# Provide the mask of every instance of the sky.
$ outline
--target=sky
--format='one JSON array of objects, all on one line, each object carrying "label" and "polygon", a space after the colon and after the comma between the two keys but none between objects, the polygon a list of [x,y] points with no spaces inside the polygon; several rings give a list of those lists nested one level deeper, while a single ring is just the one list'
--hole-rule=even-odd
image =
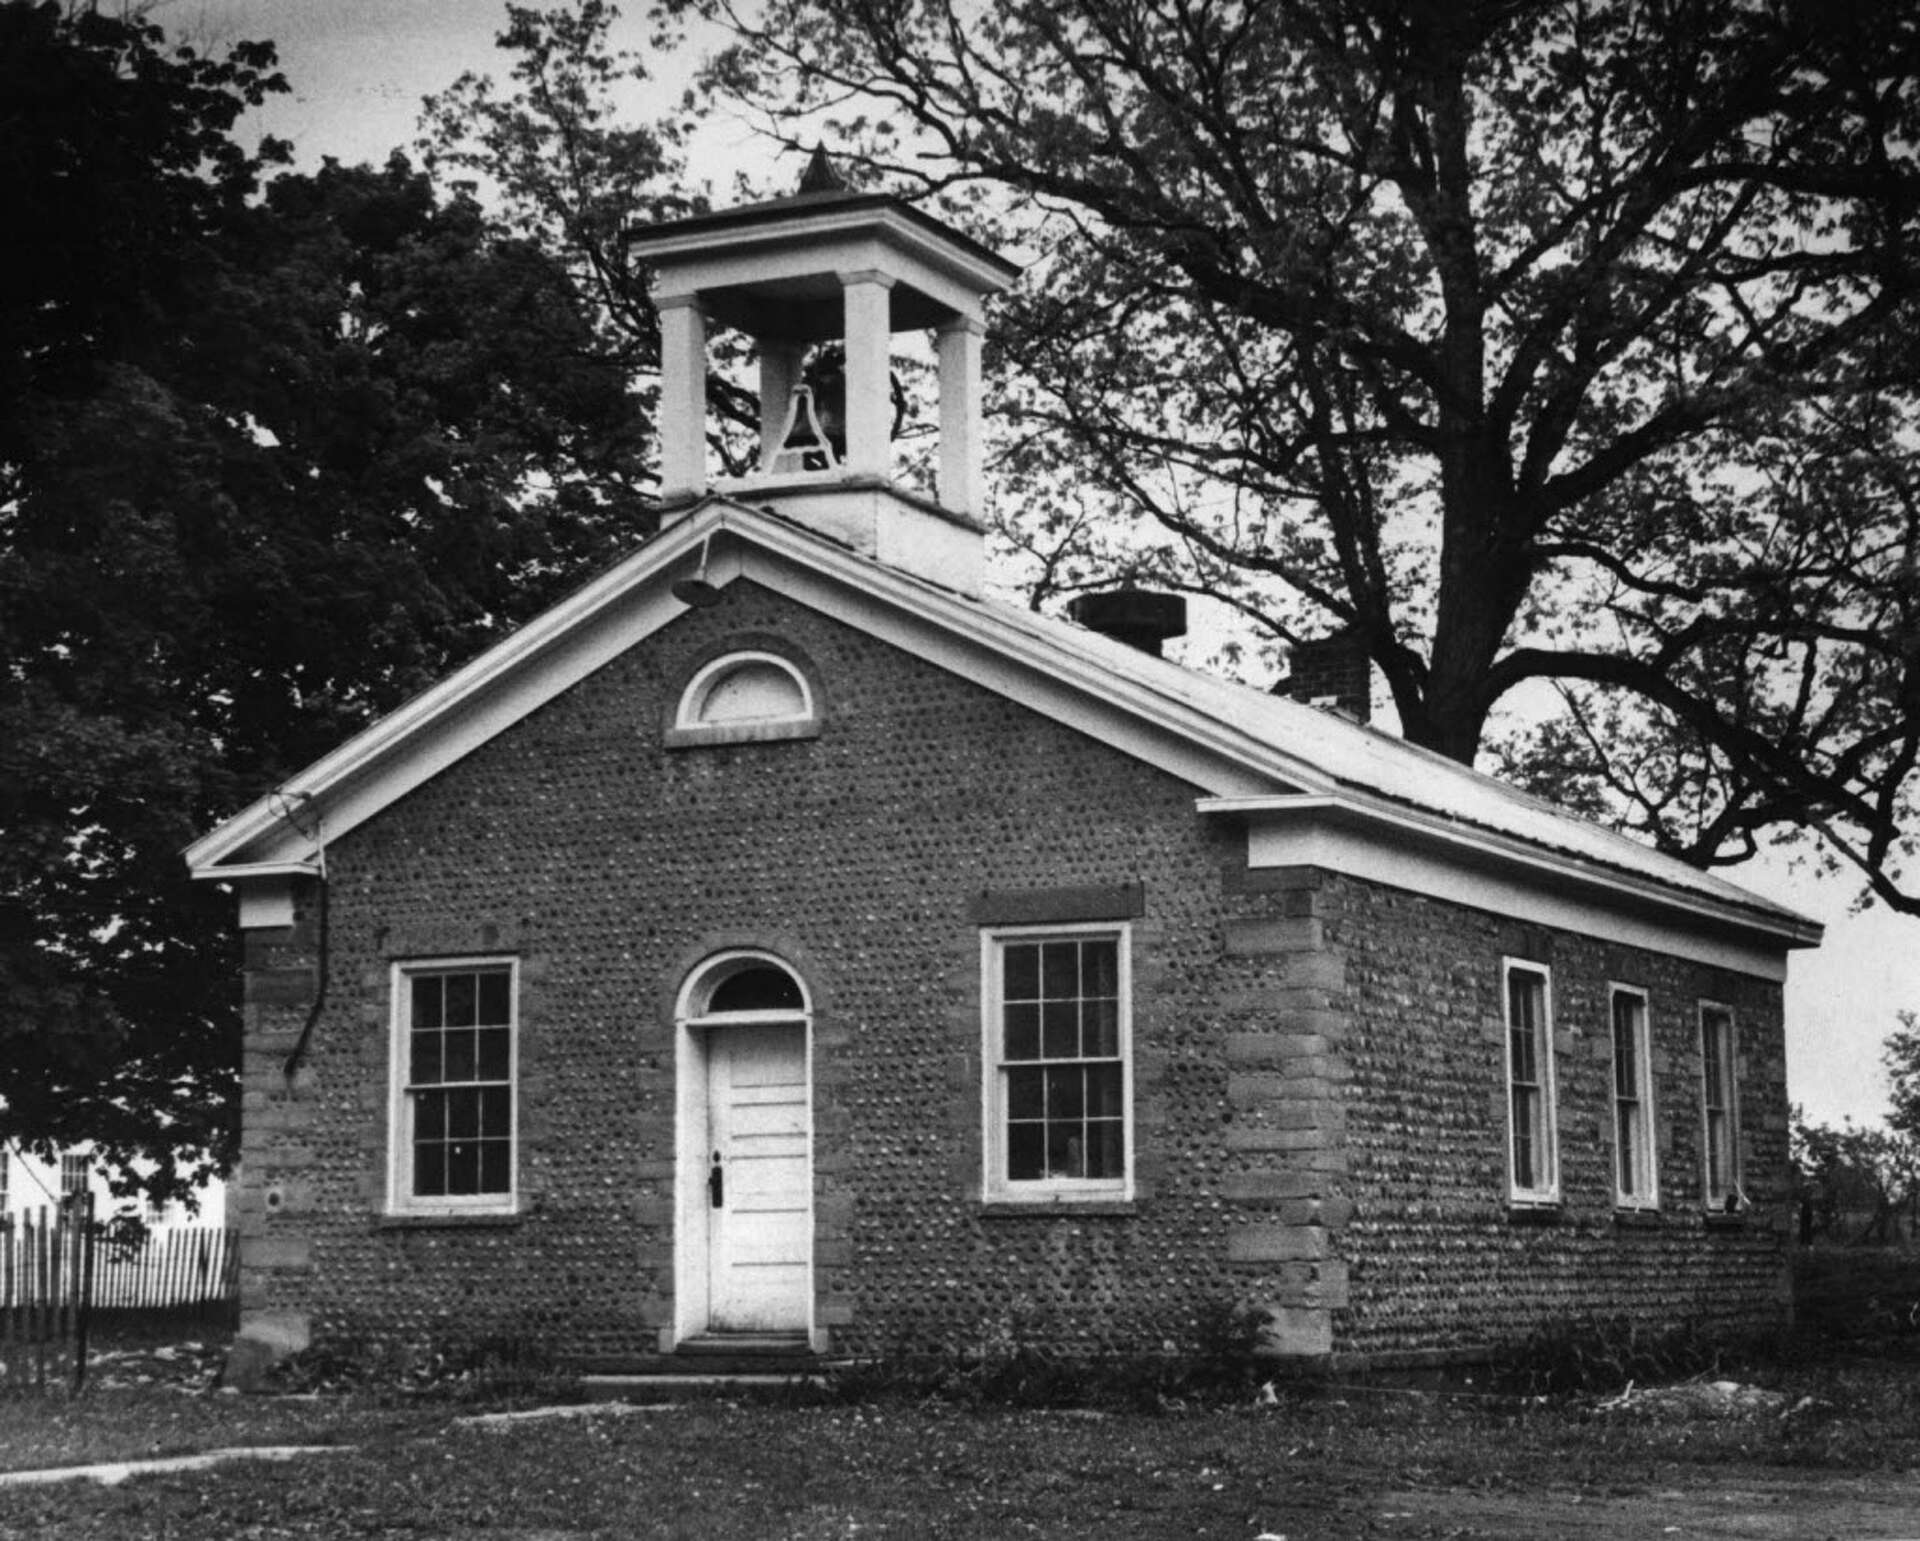
[{"label": "sky", "polygon": [[[493,40],[506,18],[500,0],[163,0],[152,15],[173,36],[209,46],[262,37],[276,43],[292,90],[242,121],[242,142],[266,133],[293,140],[298,165],[314,168],[325,154],[345,162],[380,161],[413,138],[422,97],[446,88],[465,70],[505,73]],[[1815,1122],[1876,1121],[1887,1105],[1879,1051],[1901,1008],[1920,1009],[1920,921],[1877,910],[1852,915],[1857,885],[1765,858],[1722,874],[1827,925],[1827,942],[1816,952],[1794,954],[1787,991],[1789,1093]],[[761,165],[764,152],[745,123],[721,122],[709,126],[699,162],[719,186],[736,168]],[[684,61],[658,60],[659,109],[679,95]],[[642,47],[645,29],[630,17],[622,23],[622,42]]]}]

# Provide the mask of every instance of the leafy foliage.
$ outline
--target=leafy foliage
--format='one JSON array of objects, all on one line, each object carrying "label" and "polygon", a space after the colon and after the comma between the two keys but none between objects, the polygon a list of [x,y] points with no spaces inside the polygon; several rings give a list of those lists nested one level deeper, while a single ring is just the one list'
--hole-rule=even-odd
[{"label": "leafy foliage", "polygon": [[[1356,629],[1385,678],[1406,736],[1463,761],[1487,749],[1518,780],[1609,816],[1700,865],[1740,859],[1765,840],[1809,830],[1891,904],[1920,910],[1903,880],[1920,727],[1914,544],[1920,185],[1920,19],[1912,8],[1709,0],[1380,5],[1372,0],[1049,0],[981,8],[948,0],[775,0],[764,8],[688,0],[738,38],[710,79],[731,102],[769,104],[796,139],[828,115],[863,166],[998,229],[1031,263],[997,356],[1008,422],[1000,482],[1013,538],[1034,557],[1037,597],[1133,575],[1227,600],[1273,645],[1335,625]],[[1517,698],[1560,707],[1546,734],[1500,737],[1495,712]]]},{"label": "leafy foliage", "polygon": [[[670,114],[642,124],[632,114],[652,82],[647,57],[616,45],[612,34],[621,12],[607,0],[581,0],[547,9],[511,4],[496,45],[511,59],[505,87],[488,75],[469,72],[426,102],[419,147],[428,168],[440,181],[485,188],[509,228],[563,267],[583,302],[597,349],[621,363],[649,420],[657,399],[659,331],[644,272],[630,257],[625,236],[630,227],[706,212],[706,200],[689,188],[682,154],[690,125]],[[732,471],[742,471],[758,417],[758,398],[716,371],[709,378],[713,448]],[[671,48],[675,37],[668,30],[653,40],[656,52]]]},{"label": "leafy foliage", "polygon": [[1889,1076],[1892,1103],[1883,1128],[1858,1125],[1846,1118],[1839,1127],[1809,1124],[1796,1106],[1790,1128],[1790,1149],[1801,1207],[1802,1243],[1820,1240],[1887,1244],[1907,1240],[1920,1239],[1920,1120],[1915,1117],[1920,1092],[1920,1038],[1914,1011],[1901,1011],[1898,1028],[1886,1039],[1882,1057]]},{"label": "leafy foliage", "polygon": [[156,1198],[233,1152],[239,1009],[229,900],[189,885],[178,852],[193,836],[474,652],[649,525],[646,424],[627,391],[626,360],[601,347],[590,304],[565,266],[491,221],[470,196],[442,199],[405,160],[258,182],[264,163],[228,138],[241,105],[280,85],[266,45],[240,44],[223,63],[175,49],[147,22],[0,4],[0,100],[37,102],[0,154],[7,205],[35,209],[33,260],[0,313],[0,858],[0,1132],[40,1148],[92,1139],[110,1162],[146,1157]]}]

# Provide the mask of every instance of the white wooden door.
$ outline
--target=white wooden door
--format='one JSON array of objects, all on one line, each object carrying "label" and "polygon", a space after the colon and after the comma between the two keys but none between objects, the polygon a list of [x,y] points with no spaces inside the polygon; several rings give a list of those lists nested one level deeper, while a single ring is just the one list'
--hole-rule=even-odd
[{"label": "white wooden door", "polygon": [[708,1063],[709,1111],[709,1328],[717,1332],[778,1332],[806,1330],[810,1323],[811,1187],[805,1029],[801,1024],[727,1025],[711,1032]]}]

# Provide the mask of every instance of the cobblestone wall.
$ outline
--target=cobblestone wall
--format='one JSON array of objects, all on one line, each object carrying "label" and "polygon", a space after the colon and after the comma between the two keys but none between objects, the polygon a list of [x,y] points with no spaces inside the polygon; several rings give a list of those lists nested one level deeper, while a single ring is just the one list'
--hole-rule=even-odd
[{"label": "cobblestone wall", "polygon": [[[1788,1190],[1784,1037],[1779,986],[1714,967],[1521,923],[1384,888],[1329,877],[1323,893],[1328,944],[1343,958],[1344,1058],[1350,1079],[1344,1188],[1354,1214],[1341,1239],[1351,1295],[1334,1326],[1342,1350],[1381,1353],[1433,1347],[1469,1348],[1584,1319],[1625,1317],[1649,1328],[1763,1329],[1783,1322],[1789,1307],[1785,1267]],[[1524,959],[1551,970],[1562,1204],[1545,1214],[1509,1210],[1506,1200],[1506,1102],[1501,959]],[[1656,1214],[1615,1212],[1610,985],[1647,991],[1660,1204]],[[1702,1199],[1700,1001],[1731,1005],[1736,1018],[1742,1176],[1750,1207],[1738,1217],[1706,1216]]]},{"label": "cobblestone wall", "polygon": [[[603,1360],[650,1354],[673,1316],[674,996],[698,961],[723,947],[763,947],[791,963],[813,994],[815,1314],[840,1352],[1031,1342],[1089,1351],[1191,1347],[1209,1312],[1237,1300],[1271,1307],[1277,1346],[1298,1354],[1462,1345],[1567,1310],[1757,1315],[1779,1253],[1763,1224],[1709,1235],[1687,1201],[1696,1139],[1686,1021],[1700,971],[1562,936],[1542,937],[1561,1003],[1568,1214],[1558,1228],[1515,1228],[1503,1205],[1498,969],[1516,928],[1480,914],[1310,872],[1246,873],[1242,832],[1194,813],[1195,789],[771,592],[737,581],[717,608],[691,613],[329,847],[331,963],[325,1004],[293,1082],[282,1071],[311,1001],[318,915],[307,893],[294,932],[251,936],[242,1217],[248,1318],[294,1324],[335,1345],[524,1333]],[[1055,1216],[982,1203],[979,896],[1137,885],[1145,901],[1134,931],[1135,1201]],[[520,959],[520,1214],[507,1220],[386,1219],[391,967],[396,959],[484,954]],[[1656,1231],[1615,1227],[1598,1146],[1605,1074],[1593,991],[1612,976],[1653,992],[1669,1213]],[[825,697],[819,736],[773,743],[669,749],[664,730],[682,682],[731,638],[792,651]],[[1777,991],[1721,976],[1709,992],[1739,1009],[1749,1173],[1764,1205],[1784,1142]]]}]

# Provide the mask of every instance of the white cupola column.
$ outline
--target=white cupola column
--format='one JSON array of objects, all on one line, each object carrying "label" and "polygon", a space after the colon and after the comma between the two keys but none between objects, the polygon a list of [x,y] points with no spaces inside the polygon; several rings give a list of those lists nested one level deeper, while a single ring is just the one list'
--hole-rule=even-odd
[{"label": "white cupola column", "polygon": [[984,327],[980,318],[962,315],[936,329],[936,353],[939,407],[939,452],[938,493],[941,504],[954,512],[977,518],[984,514],[984,461],[980,419],[982,400],[981,362]]},{"label": "white cupola column", "polygon": [[760,339],[758,343],[759,353],[760,436],[761,444],[760,467],[763,472],[771,471],[782,444],[782,436],[791,406],[793,389],[800,383],[804,350],[800,345]]},{"label": "white cupola column", "polygon": [[664,502],[696,497],[706,491],[706,445],[705,422],[707,357],[706,315],[697,293],[655,296],[661,336],[661,379],[658,412],[658,428],[661,445],[661,496]]},{"label": "white cupola column", "polygon": [[891,472],[891,430],[893,413],[890,361],[892,275],[870,270],[840,273],[844,311],[846,450],[845,469],[849,477],[885,480]]}]

